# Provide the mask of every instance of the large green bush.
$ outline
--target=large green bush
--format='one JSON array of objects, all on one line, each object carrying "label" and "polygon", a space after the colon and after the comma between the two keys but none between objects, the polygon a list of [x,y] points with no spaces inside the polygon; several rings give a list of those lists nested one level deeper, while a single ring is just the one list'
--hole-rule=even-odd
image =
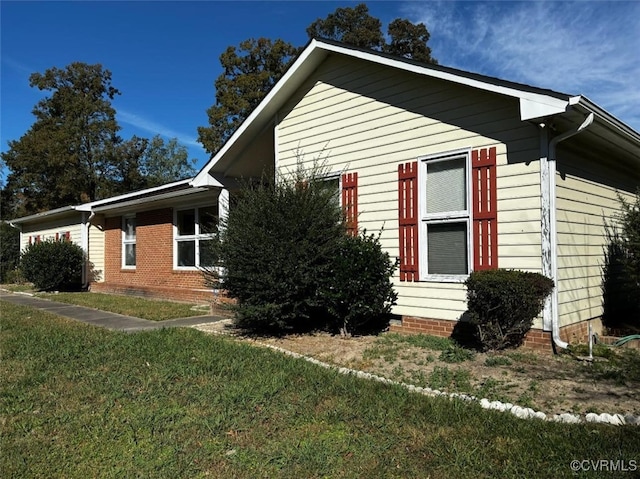
[{"label": "large green bush", "polygon": [[15,278],[15,271],[18,265],[20,256],[19,238],[20,234],[18,229],[5,222],[0,222],[0,283],[7,282],[13,275]]},{"label": "large green bush", "polygon": [[218,258],[218,268],[207,268],[204,273],[209,283],[215,283],[235,300],[235,325],[248,331],[279,333],[327,328],[352,333],[380,323],[395,297],[389,278],[394,268],[387,255],[382,252],[376,238],[363,236],[352,238],[347,236],[342,213],[337,201],[335,183],[324,182],[320,171],[299,172],[274,184],[268,181],[246,187],[235,197],[227,219],[223,220],[219,240],[214,245],[213,256]]},{"label": "large green bush", "polygon": [[331,261],[331,275],[324,287],[322,299],[329,313],[330,327],[344,335],[382,329],[387,326],[391,309],[397,298],[390,278],[395,270],[397,264],[391,260],[388,253],[382,250],[379,240],[379,236],[367,235],[366,231],[356,236],[343,235],[336,252]]},{"label": "large green bush", "polygon": [[[341,222],[341,212],[335,201],[335,195],[316,177],[304,179],[298,176],[275,184],[269,181],[245,186],[235,198],[227,219],[223,221],[218,248],[215,254],[223,265],[222,286],[228,296],[237,300],[235,320],[237,326],[248,330],[278,332],[316,327],[322,312],[322,304],[319,293],[330,274],[331,259],[344,232]],[[208,269],[204,275],[210,280],[215,280],[215,270]]]},{"label": "large green bush", "polygon": [[638,190],[633,205],[620,197],[621,209],[621,214],[616,217],[615,222],[606,225],[607,243],[605,247],[605,259],[603,267],[603,279],[602,283],[603,299],[603,323],[607,328],[636,330],[640,328],[640,190]]},{"label": "large green bush", "polygon": [[80,246],[68,241],[56,241],[51,239],[29,245],[21,256],[20,267],[25,278],[34,284],[37,289],[45,291],[77,289],[81,287],[84,253]]},{"label": "large green bush", "polygon": [[469,318],[473,326],[477,342],[483,350],[498,350],[521,345],[535,318],[542,310],[545,299],[553,290],[554,282],[541,274],[514,270],[496,269],[473,272],[466,281]]}]

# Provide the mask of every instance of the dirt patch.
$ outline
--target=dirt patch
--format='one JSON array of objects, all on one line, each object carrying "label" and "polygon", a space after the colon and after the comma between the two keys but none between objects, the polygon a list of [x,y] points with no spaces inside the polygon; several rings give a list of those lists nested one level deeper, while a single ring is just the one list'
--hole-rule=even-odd
[{"label": "dirt patch", "polygon": [[247,342],[268,344],[311,357],[330,364],[364,371],[409,384],[451,392],[471,394],[479,398],[508,402],[551,414],[570,413],[574,414],[599,413],[616,413],[640,415],[640,356],[636,351],[607,349],[603,353],[608,358],[596,357],[593,362],[582,360],[569,354],[554,355],[550,352],[520,350],[498,353],[471,353],[456,346],[449,339],[409,336],[387,333],[377,336],[345,338],[324,333],[285,336],[280,338],[248,338],[237,334],[223,325],[218,325],[217,330],[223,329]]}]

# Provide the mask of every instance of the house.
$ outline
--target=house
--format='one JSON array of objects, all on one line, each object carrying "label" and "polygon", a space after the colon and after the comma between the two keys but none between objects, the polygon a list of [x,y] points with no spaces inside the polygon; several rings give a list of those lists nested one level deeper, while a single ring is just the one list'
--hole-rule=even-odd
[{"label": "house", "polygon": [[201,252],[217,226],[220,189],[190,186],[191,178],[153,188],[121,195],[76,206],[67,207],[13,220],[13,224],[21,228],[21,249],[26,248],[29,243],[50,239],[62,239],[76,242],[86,253],[88,259],[82,282],[93,291],[132,294],[150,297],[194,301],[212,301],[212,291],[204,283],[199,267],[208,260]]},{"label": "house", "polygon": [[[322,158],[330,174],[326,177],[342,191],[341,200],[352,224],[371,232],[382,231],[381,244],[401,265],[393,280],[398,296],[392,330],[448,335],[466,311],[465,277],[473,270],[501,267],[539,272],[556,280],[556,288],[526,340],[529,345],[565,347],[568,340],[583,338],[590,320],[597,330],[602,312],[601,275],[605,237],[603,221],[619,209],[618,194],[629,199],[640,184],[640,134],[583,96],[570,95],[435,65],[427,65],[330,41],[312,40],[279,82],[227,142],[192,180],[82,206],[94,217],[88,224],[101,224],[104,242],[103,277],[91,283],[94,290],[136,290],[178,295],[180,289],[204,289],[178,281],[182,273],[193,274],[199,260],[182,267],[179,257],[183,250],[198,251],[197,241],[206,241],[206,229],[197,225],[201,209],[224,215],[228,197],[241,178],[258,177],[266,170],[277,176]],[[126,263],[128,218],[135,218],[136,266]],[[189,222],[197,226],[183,230],[181,208],[189,208]],[[33,221],[23,235],[37,233],[39,227]],[[150,256],[164,266],[143,266]],[[196,240],[196,244],[182,246],[181,242]]]},{"label": "house", "polygon": [[394,312],[402,319],[393,329],[448,334],[466,310],[466,293],[463,283],[470,270],[499,267],[536,271],[556,279],[557,288],[527,341],[548,345],[552,336],[560,347],[574,336],[582,336],[589,322],[602,315],[601,282],[604,236],[603,220],[618,209],[617,193],[629,197],[640,184],[640,134],[584,97],[559,93],[439,66],[422,64],[332,42],[313,40],[266,98],[191,183],[196,186],[218,183],[226,185],[237,177],[257,174],[272,167],[277,175],[295,169],[297,162],[308,163],[323,157],[329,170],[342,182],[344,208],[355,213],[359,227],[371,232],[382,230],[381,244],[394,257],[400,258],[400,269],[394,280],[399,297]]}]

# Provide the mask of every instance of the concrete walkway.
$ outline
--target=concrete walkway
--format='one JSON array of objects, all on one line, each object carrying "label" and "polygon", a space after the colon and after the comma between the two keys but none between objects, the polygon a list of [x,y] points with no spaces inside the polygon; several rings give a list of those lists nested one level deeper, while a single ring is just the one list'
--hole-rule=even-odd
[{"label": "concrete walkway", "polygon": [[112,330],[131,332],[164,328],[169,327],[189,327],[194,325],[214,323],[227,318],[219,316],[207,315],[161,321],[152,321],[99,310],[91,308],[62,303],[23,294],[0,291],[0,300],[15,304],[27,306],[42,310],[88,324]]}]

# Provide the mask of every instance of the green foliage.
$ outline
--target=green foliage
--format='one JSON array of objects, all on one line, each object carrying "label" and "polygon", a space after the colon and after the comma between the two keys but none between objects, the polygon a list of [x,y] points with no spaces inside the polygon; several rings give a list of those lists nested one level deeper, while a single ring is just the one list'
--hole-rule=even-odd
[{"label": "green foliage", "polygon": [[553,281],[540,274],[513,270],[497,269],[473,272],[466,281],[468,308],[471,324],[475,326],[476,338],[483,350],[498,350],[521,345],[535,318],[542,310],[545,298],[550,294],[554,286]]},{"label": "green foliage", "polygon": [[390,258],[388,253],[382,250],[378,236],[367,235],[366,231],[356,236],[343,235],[331,263],[330,275],[322,291],[323,301],[327,306],[332,326],[344,335],[371,330],[380,330],[387,326],[392,305],[396,303],[397,295],[390,280],[397,266]]},{"label": "green foliage", "polygon": [[15,278],[15,271],[19,263],[20,253],[19,239],[20,235],[19,230],[13,227],[9,224],[5,222],[0,222],[0,283],[6,282],[10,279]]},{"label": "green foliage", "polygon": [[[0,438],[0,469],[6,478],[61,477],[72,479],[98,476],[107,479],[123,477],[176,478],[227,477],[242,479],[261,477],[423,478],[558,478],[574,458],[590,457],[622,460],[637,457],[640,428],[590,424],[567,425],[540,421],[523,421],[511,415],[484,410],[472,402],[426,397],[395,386],[340,374],[288,356],[217,335],[207,335],[189,328],[173,328],[133,334],[109,331],[71,321],[30,308],[2,303],[0,338],[3,422]],[[463,375],[440,370],[432,385],[465,384]]]},{"label": "green foliage", "polygon": [[325,38],[364,48],[377,49],[381,49],[384,43],[384,38],[381,30],[382,24],[380,20],[370,15],[367,5],[363,3],[358,5],[354,8],[337,8],[335,12],[330,14],[324,19],[318,19],[311,24],[306,30],[309,38]]},{"label": "green foliage", "polygon": [[[332,260],[345,231],[341,221],[342,214],[335,202],[335,193],[325,187],[316,170],[304,180],[299,174],[283,180],[277,184],[267,180],[257,185],[246,185],[223,224],[219,250],[215,252],[224,266],[223,287],[231,297],[237,299],[236,324],[240,327],[252,330],[279,331],[315,327],[322,310],[322,301],[319,293],[331,274]],[[216,281],[216,269],[204,273],[209,280]]]},{"label": "green foliage", "polygon": [[388,31],[391,42],[385,45],[383,51],[390,54],[408,58],[426,63],[437,64],[437,60],[431,56],[431,50],[427,45],[430,35],[426,27],[423,23],[415,24],[405,19],[396,19],[389,24]]},{"label": "green foliage", "polygon": [[244,40],[238,47],[229,46],[220,57],[220,62],[224,72],[215,80],[216,103],[207,110],[210,126],[198,128],[199,140],[210,154],[216,153],[244,120],[255,108],[273,86],[282,76],[300,50],[292,45],[279,39],[274,41],[266,38]]},{"label": "green foliage", "polygon": [[[229,46],[219,59],[224,71],[215,81],[215,104],[207,110],[209,125],[198,128],[198,139],[209,153],[215,154],[256,107],[285,72],[302,49],[280,39],[274,40],[261,38],[244,40],[238,47]],[[405,19],[396,19],[389,24],[388,32],[391,42],[386,43],[382,30],[382,24],[380,20],[370,15],[366,4],[360,4],[352,8],[339,8],[324,19],[317,19],[307,29],[308,38],[328,38],[348,44],[384,52],[428,63],[436,63],[427,44],[430,34],[423,23],[415,24]]]},{"label": "green foliage", "polygon": [[621,212],[614,218],[615,222],[606,224],[607,245],[605,247],[605,259],[603,267],[603,280],[602,284],[604,309],[602,319],[606,327],[616,329],[640,329],[640,190],[637,190],[633,205],[620,196]]},{"label": "green foliage", "polygon": [[80,246],[68,241],[47,240],[42,242],[30,244],[21,256],[20,267],[26,279],[34,284],[35,288],[46,291],[75,289],[81,287],[82,275],[82,270],[84,262],[84,253]]},{"label": "green foliage", "polygon": [[[349,334],[372,328],[379,330],[388,319],[389,308],[396,297],[389,279],[396,267],[382,250],[377,237],[364,235],[348,237],[342,222],[343,214],[336,201],[336,192],[324,179],[320,167],[309,172],[299,171],[275,184],[269,181],[244,188],[223,224],[219,242],[212,242],[212,256],[219,258],[219,264],[224,266],[221,285],[231,297],[237,300],[236,325],[247,330],[278,332],[327,328]],[[219,268],[210,268],[204,271],[208,282],[217,284]]]},{"label": "green foliage", "polygon": [[458,345],[453,345],[442,351],[439,357],[440,360],[447,363],[458,363],[466,361],[473,360],[475,356],[474,352],[468,349],[466,349]]},{"label": "green foliage", "polygon": [[125,141],[117,134],[120,128],[116,120],[116,112],[111,103],[120,92],[111,85],[111,73],[99,64],[91,65],[75,61],[63,69],[51,68],[42,73],[35,73],[30,76],[30,86],[49,93],[34,107],[35,122],[19,140],[9,141],[9,150],[1,154],[2,166],[9,172],[2,190],[3,218],[14,218],[74,204],[78,204],[160,184],[194,174],[193,166],[186,160],[186,150],[171,139],[166,146],[158,136],[151,140],[135,137]]}]

